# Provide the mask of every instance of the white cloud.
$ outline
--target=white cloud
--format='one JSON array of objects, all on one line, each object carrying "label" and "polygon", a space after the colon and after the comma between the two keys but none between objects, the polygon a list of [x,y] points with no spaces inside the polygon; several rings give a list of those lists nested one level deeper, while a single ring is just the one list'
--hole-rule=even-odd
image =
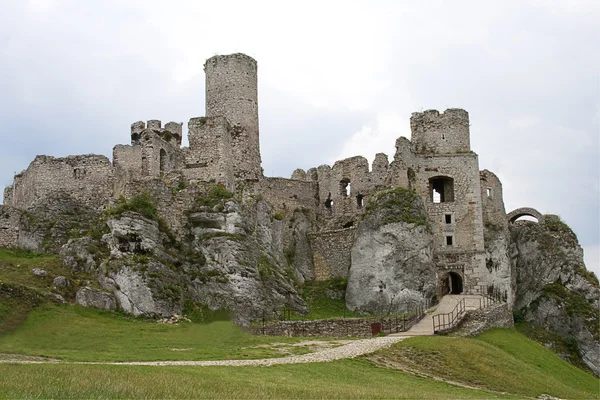
[{"label": "white cloud", "polygon": [[199,2],[182,0],[171,2],[146,0],[87,2],[76,0],[36,0],[5,2],[0,18],[0,117],[3,122],[0,146],[0,184],[10,184],[12,171],[24,169],[36,154],[61,155],[92,152],[108,154],[115,143],[127,142],[130,122],[155,118],[182,122],[204,113],[204,61],[211,55],[244,52],[256,58],[259,66],[259,92],[263,165],[267,174],[288,176],[297,167],[307,168],[357,154],[372,159],[378,151],[393,157],[395,138],[409,135],[410,112],[433,108],[463,107],[470,112],[472,148],[480,155],[480,166],[496,172],[503,182],[506,207],[534,206],[544,212],[560,214],[574,229],[586,247],[600,242],[597,226],[600,221],[599,180],[600,83],[597,22],[600,18],[600,3],[592,0],[487,2],[459,0],[451,2],[370,2],[306,0],[302,2],[246,1]]},{"label": "white cloud", "polygon": [[340,152],[336,154],[330,161],[331,165],[337,160],[358,155],[364,156],[372,163],[377,153],[384,153],[388,156],[388,160],[392,162],[395,152],[395,142],[398,137],[402,136],[410,138],[409,120],[398,115],[390,114],[387,115],[379,114],[372,123],[365,125],[358,131],[353,134],[343,145]]}]

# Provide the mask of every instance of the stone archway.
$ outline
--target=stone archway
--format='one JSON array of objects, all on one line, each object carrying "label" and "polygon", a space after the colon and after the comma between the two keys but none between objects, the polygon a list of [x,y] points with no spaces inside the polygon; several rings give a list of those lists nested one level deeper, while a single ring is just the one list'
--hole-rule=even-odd
[{"label": "stone archway", "polygon": [[463,279],[460,273],[454,271],[450,271],[446,273],[441,277],[441,286],[440,291],[442,296],[449,294],[461,294],[463,291]]},{"label": "stone archway", "polygon": [[543,222],[543,216],[540,212],[533,208],[525,207],[519,208],[514,210],[507,214],[507,219],[509,223],[513,223],[519,218],[523,216],[530,216],[536,218],[539,222]]}]

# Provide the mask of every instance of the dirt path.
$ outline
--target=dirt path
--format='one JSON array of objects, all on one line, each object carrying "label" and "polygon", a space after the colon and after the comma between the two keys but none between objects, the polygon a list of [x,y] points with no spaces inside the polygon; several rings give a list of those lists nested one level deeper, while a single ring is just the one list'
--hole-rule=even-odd
[{"label": "dirt path", "polygon": [[356,340],[338,347],[326,349],[308,354],[277,358],[250,360],[223,360],[201,361],[169,361],[113,362],[75,362],[44,359],[25,359],[22,357],[0,359],[0,363],[21,364],[67,364],[90,365],[126,365],[149,366],[267,366],[283,364],[293,364],[304,363],[325,362],[348,358],[352,358],[377,351],[377,350],[388,347],[395,343],[407,338],[405,337],[393,337],[389,336],[368,339]]}]

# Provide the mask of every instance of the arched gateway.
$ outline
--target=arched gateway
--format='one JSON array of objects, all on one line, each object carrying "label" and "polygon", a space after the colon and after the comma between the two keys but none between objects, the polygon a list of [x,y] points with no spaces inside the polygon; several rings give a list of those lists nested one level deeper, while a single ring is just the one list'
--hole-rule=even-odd
[{"label": "arched gateway", "polygon": [[452,271],[446,273],[441,277],[441,281],[440,294],[443,296],[447,294],[461,294],[463,291],[463,278],[459,273]]}]

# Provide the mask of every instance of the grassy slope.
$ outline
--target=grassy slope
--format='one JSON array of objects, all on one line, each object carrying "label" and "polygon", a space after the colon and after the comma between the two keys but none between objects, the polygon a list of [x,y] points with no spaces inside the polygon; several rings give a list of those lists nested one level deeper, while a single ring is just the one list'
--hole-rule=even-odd
[{"label": "grassy slope", "polygon": [[395,345],[392,349],[380,352],[371,358],[376,362],[386,364],[397,362],[424,373],[475,386],[535,397],[543,393],[563,398],[600,398],[600,381],[591,375],[569,364],[544,347],[512,329],[495,329],[486,332],[474,339],[438,336],[434,337],[415,337]]},{"label": "grassy slope", "polygon": [[[33,290],[42,291],[50,291],[51,289],[54,277],[61,275],[71,277],[72,273],[66,268],[62,264],[56,255],[45,255],[16,250],[9,250],[0,248],[0,281],[14,285],[21,285]],[[44,270],[49,274],[45,277],[37,277],[31,271],[35,268],[39,268]]]},{"label": "grassy slope", "polygon": [[335,318],[350,318],[359,316],[346,308],[345,302],[345,298],[337,299],[333,299],[327,296],[327,290],[340,290],[345,291],[346,285],[346,281],[338,280],[317,281],[313,282],[309,281],[304,284],[302,290],[302,296],[309,308],[308,314],[304,315],[293,314],[291,319],[305,320],[309,320]]},{"label": "grassy slope", "polygon": [[33,365],[0,365],[0,398],[34,397],[53,398],[226,398],[266,398],[289,399],[322,398],[332,399],[397,398],[424,399],[515,398],[455,387],[443,383],[411,376],[395,370],[374,367],[368,360],[343,360],[330,363],[287,365],[268,367],[149,367],[103,366]]},{"label": "grassy slope", "polygon": [[0,353],[10,353],[49,357],[77,361],[185,360],[242,359],[281,356],[276,350],[261,348],[246,348],[264,343],[281,342],[298,342],[302,338],[287,338],[254,336],[246,333],[230,322],[216,322],[209,324],[182,323],[177,325],[165,325],[129,317],[114,313],[74,306],[45,304],[31,313],[27,321],[16,331],[0,336]]}]

